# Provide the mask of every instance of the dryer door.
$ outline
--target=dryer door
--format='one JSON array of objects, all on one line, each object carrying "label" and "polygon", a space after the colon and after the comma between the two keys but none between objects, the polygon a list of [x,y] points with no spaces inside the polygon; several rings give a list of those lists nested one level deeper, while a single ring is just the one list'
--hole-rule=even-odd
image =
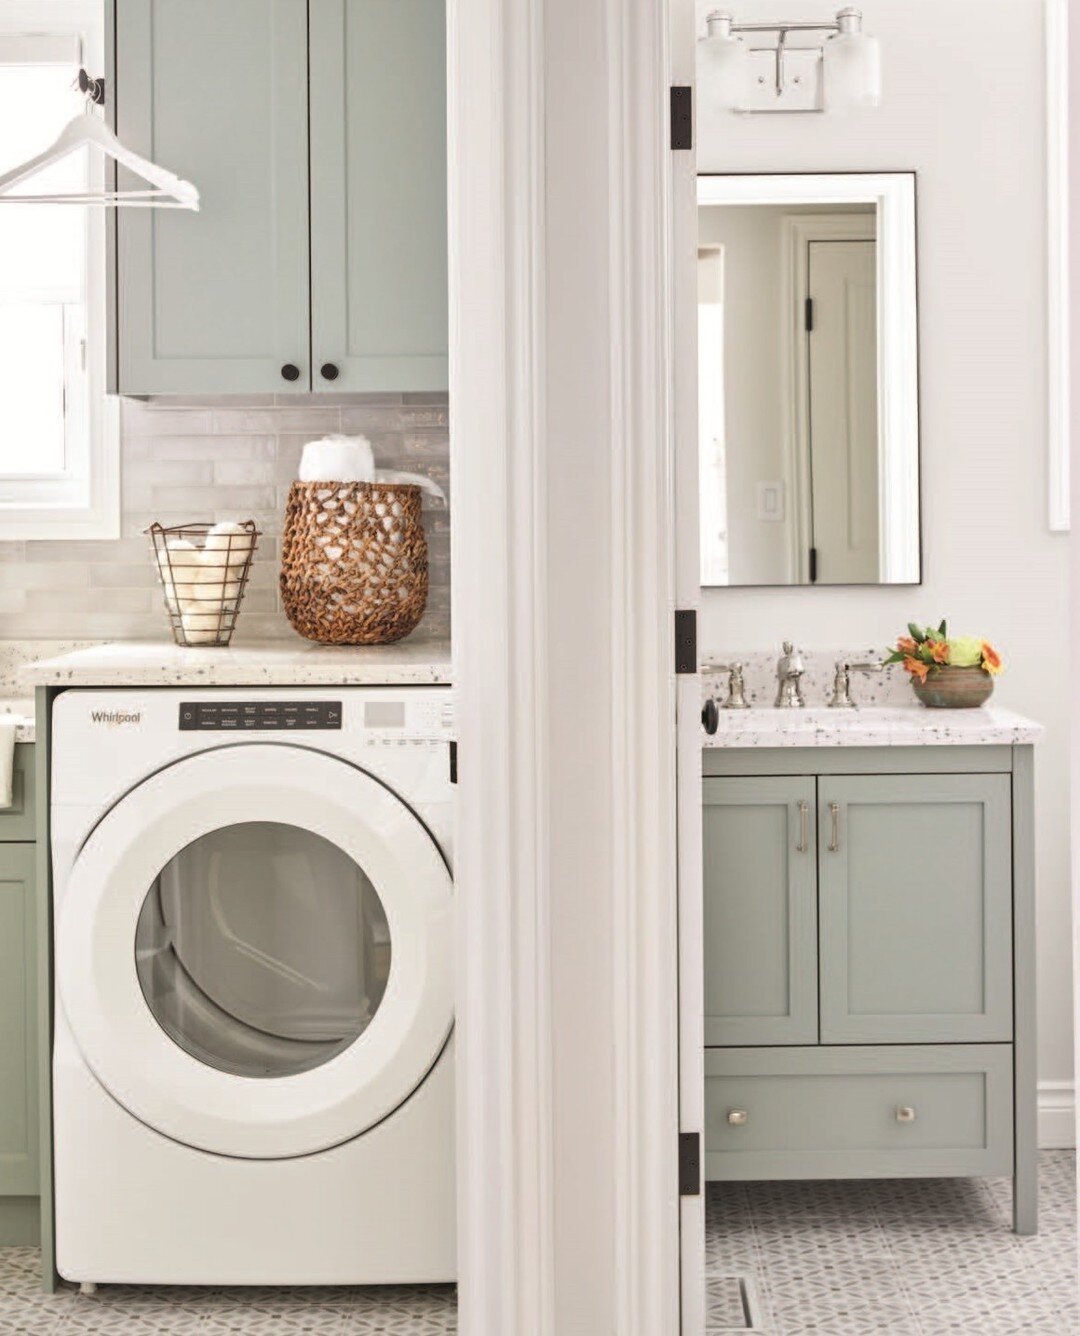
[{"label": "dryer door", "polygon": [[453,1021],[452,880],[434,840],[409,807],[369,773],[302,746],[250,743],[212,749],[167,766],[121,799],[95,828],[74,862],[56,930],[56,973],[61,1003],[81,1053],[103,1086],[133,1115],[177,1142],[245,1159],[307,1155],[357,1136],[393,1112],[421,1084],[447,1039]]}]

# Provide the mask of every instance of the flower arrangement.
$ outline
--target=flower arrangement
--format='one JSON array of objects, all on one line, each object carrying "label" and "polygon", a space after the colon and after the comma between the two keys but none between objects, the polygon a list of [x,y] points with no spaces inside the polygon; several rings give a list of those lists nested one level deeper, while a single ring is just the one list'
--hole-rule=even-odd
[{"label": "flower arrangement", "polygon": [[989,642],[972,636],[947,637],[947,624],[944,619],[936,629],[929,627],[921,628],[912,622],[908,626],[909,635],[900,637],[895,648],[885,660],[886,664],[902,663],[906,672],[924,682],[934,666],[948,666],[964,668],[978,667],[992,675],[998,675],[1004,669],[1001,657]]}]

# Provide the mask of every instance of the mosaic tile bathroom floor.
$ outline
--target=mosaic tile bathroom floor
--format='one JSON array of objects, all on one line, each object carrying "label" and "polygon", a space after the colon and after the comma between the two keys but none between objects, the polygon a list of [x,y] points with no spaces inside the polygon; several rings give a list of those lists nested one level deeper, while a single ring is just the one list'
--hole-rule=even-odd
[{"label": "mosaic tile bathroom floor", "polygon": [[[745,1275],[756,1295],[753,1332],[768,1336],[997,1336],[1025,1333],[1071,1336],[1080,1334],[1076,1257],[1076,1181],[1074,1153],[1059,1151],[1040,1155],[1040,1234],[1020,1239],[1010,1229],[1011,1185],[1008,1180],[910,1180],[789,1183],[714,1184],[709,1186],[706,1206],[707,1274],[715,1276]],[[748,1329],[734,1325],[726,1297],[709,1316],[710,1334]]]},{"label": "mosaic tile bathroom floor", "polygon": [[[1080,1334],[1076,1273],[1075,1158],[1071,1152],[1044,1152],[1040,1158],[1041,1233],[1032,1239],[1018,1239],[1009,1228],[1009,1181],[947,1180],[712,1185],[707,1196],[707,1269],[715,1305],[710,1315],[711,1334],[747,1329],[729,1277],[744,1277],[756,1333],[767,1336],[1010,1336],[1014,1333]],[[448,1336],[457,1330],[454,1287],[247,1289],[107,1286],[90,1298],[68,1289],[50,1297],[40,1290],[36,1250],[0,1248],[0,1332],[32,1336],[142,1336],[301,1333],[351,1333],[355,1336]]]},{"label": "mosaic tile bathroom floor", "polygon": [[192,1336],[222,1336],[226,1333],[263,1336],[291,1333],[347,1333],[351,1336],[444,1336],[456,1332],[456,1299],[454,1286],[238,1288],[102,1286],[95,1296],[84,1296],[69,1288],[51,1296],[40,1290],[39,1257],[34,1249],[0,1249],[0,1332],[32,1336],[164,1336],[182,1332]]}]

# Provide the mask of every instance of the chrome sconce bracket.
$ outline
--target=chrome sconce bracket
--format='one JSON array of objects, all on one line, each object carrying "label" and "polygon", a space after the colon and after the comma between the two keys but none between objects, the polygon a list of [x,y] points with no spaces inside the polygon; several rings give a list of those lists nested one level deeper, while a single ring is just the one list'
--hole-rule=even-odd
[{"label": "chrome sconce bracket", "polygon": [[[731,110],[750,113],[823,112],[830,105],[874,105],[880,100],[880,60],[877,40],[862,33],[862,15],[854,6],[840,9],[834,20],[737,23],[730,13],[715,10],[706,18],[707,34],[699,45],[704,57],[699,82],[706,97],[710,96],[712,80],[719,84],[719,103]],[[818,34],[821,40],[813,45],[790,45],[789,38],[794,34]],[[753,46],[742,39],[768,34],[775,38],[773,45]]]}]

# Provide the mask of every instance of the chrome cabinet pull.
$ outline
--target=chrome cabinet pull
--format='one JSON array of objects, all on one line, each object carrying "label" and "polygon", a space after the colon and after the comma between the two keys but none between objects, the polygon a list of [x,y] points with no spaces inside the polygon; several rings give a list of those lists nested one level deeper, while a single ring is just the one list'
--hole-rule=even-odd
[{"label": "chrome cabinet pull", "polygon": [[795,850],[800,853],[806,853],[809,849],[809,805],[807,801],[800,799],[798,806],[800,825],[800,838]]},{"label": "chrome cabinet pull", "polygon": [[743,1126],[747,1124],[748,1120],[748,1111],[741,1109],[730,1109],[727,1115],[727,1122],[732,1126]]},{"label": "chrome cabinet pull", "polygon": [[911,1106],[898,1106],[895,1111],[895,1115],[897,1123],[912,1123],[916,1121],[917,1114],[915,1108]]},{"label": "chrome cabinet pull", "polygon": [[839,817],[840,809],[839,804],[832,801],[829,805],[829,809],[831,821],[831,831],[830,840],[827,847],[829,852],[837,852],[840,846],[839,841]]}]

